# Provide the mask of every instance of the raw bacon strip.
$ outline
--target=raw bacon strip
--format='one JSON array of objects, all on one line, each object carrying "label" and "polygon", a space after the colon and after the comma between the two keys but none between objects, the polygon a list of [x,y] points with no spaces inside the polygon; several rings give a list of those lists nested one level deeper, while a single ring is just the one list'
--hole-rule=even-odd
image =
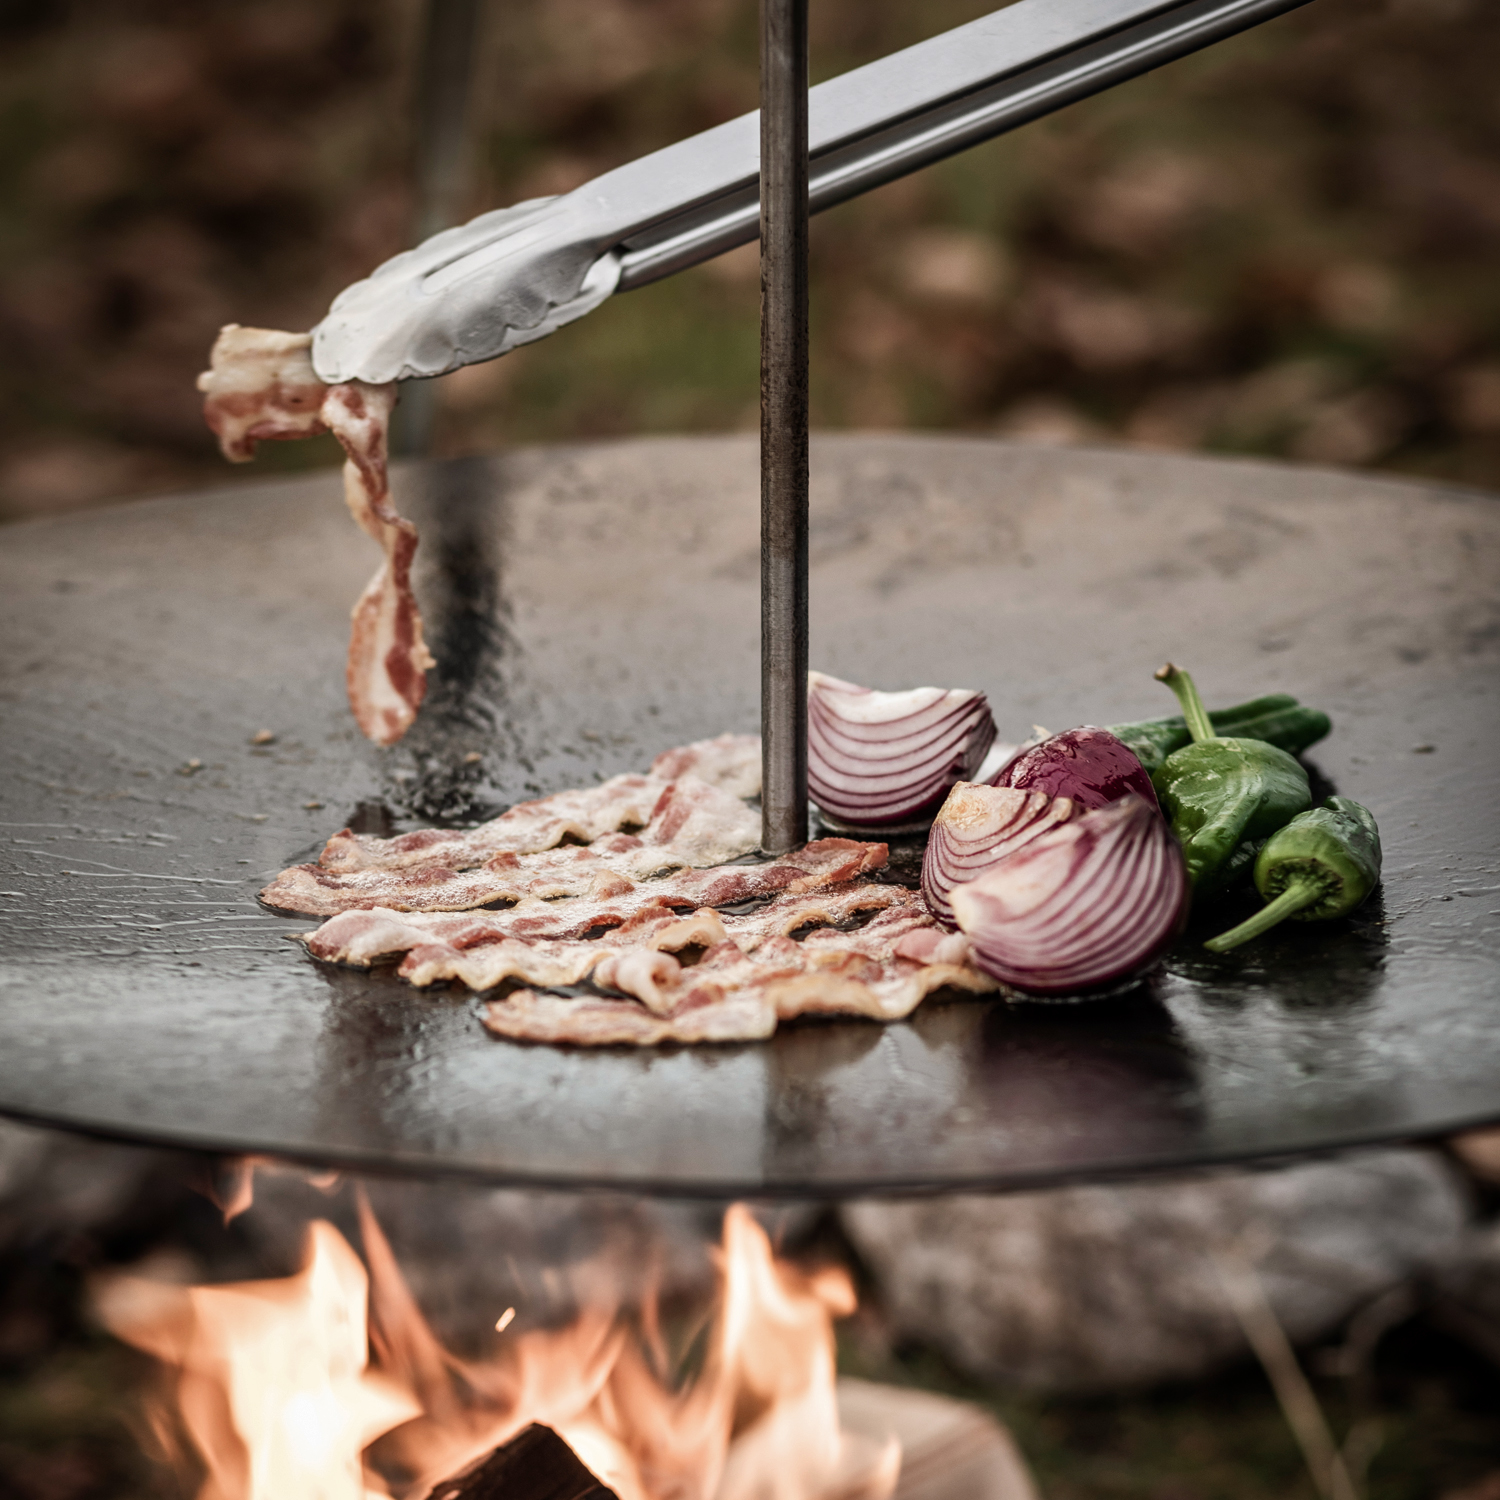
[{"label": "raw bacon strip", "polygon": [[369,869],[394,871],[432,862],[458,872],[484,863],[498,853],[532,854],[551,848],[570,837],[586,844],[628,826],[645,827],[668,784],[654,777],[628,774],[613,777],[595,787],[560,792],[548,797],[519,804],[480,826],[467,830],[424,829],[390,838],[356,835],[346,828],[329,839],[317,863],[326,870],[342,874]]},{"label": "raw bacon strip", "polygon": [[[478,992],[515,978],[539,986],[573,984],[590,974],[601,985],[618,987],[647,1000],[626,975],[618,978],[612,962],[631,950],[677,951],[690,946],[711,949],[728,940],[746,954],[815,921],[835,923],[865,911],[896,908],[929,924],[916,893],[897,887],[860,882],[828,892],[777,897],[754,914],[723,916],[709,908],[682,918],[669,909],[647,906],[594,941],[521,940],[507,931],[518,913],[502,913],[495,923],[485,917],[404,916],[393,912],[371,913],[372,921],[360,921],[352,914],[335,919],[305,941],[316,957],[360,965],[405,952],[399,975],[418,987],[455,979]],[[848,937],[832,927],[812,933],[808,939]],[[895,935],[885,943],[881,956],[892,957]]]},{"label": "raw bacon strip", "polygon": [[527,941],[511,938],[469,946],[447,942],[426,942],[410,948],[397,973],[419,988],[454,979],[478,992],[513,979],[541,987],[576,983],[591,975],[599,985],[620,987],[637,994],[633,970],[625,969],[622,984],[616,966],[630,954],[675,951],[697,945],[708,949],[726,940],[726,934],[717,913],[702,910],[685,918],[669,911],[642,913],[645,920],[625,923],[600,941]]},{"label": "raw bacon strip", "polygon": [[357,524],[384,549],[385,559],[354,606],[346,678],[350,706],[364,734],[376,743],[389,746],[404,736],[425,696],[426,671],[435,664],[423,641],[421,616],[410,583],[410,568],[418,542],[417,528],[394,510],[389,489],[386,440],[390,416],[398,396],[394,384],[374,386],[355,381],[330,388],[321,415],[347,454],[343,475],[346,503]]},{"label": "raw bacon strip", "polygon": [[591,896],[600,899],[630,893],[639,880],[681,864],[659,850],[649,849],[633,836],[616,834],[585,848],[567,847],[527,856],[501,853],[480,869],[457,872],[440,865],[424,865],[405,871],[366,870],[345,876],[330,874],[314,863],[291,867],[260,892],[260,901],[276,910],[318,916],[378,907],[410,911],[462,912],[495,903]]},{"label": "raw bacon strip", "polygon": [[[577,938],[598,928],[616,928],[647,913],[664,914],[676,909],[724,906],[780,894],[794,895],[842,885],[885,865],[886,845],[827,838],[810,844],[797,853],[763,864],[680,872],[612,896],[551,902],[530,898],[505,911],[433,912],[407,915],[382,907],[342,911],[303,940],[314,957],[330,961],[365,965],[425,942],[442,942],[464,947],[511,937],[532,940]],[[569,850],[573,856],[591,855],[592,850]]]},{"label": "raw bacon strip", "polygon": [[197,388],[205,394],[204,413],[226,459],[238,463],[251,461],[258,441],[299,439],[319,435],[327,430],[320,411],[329,389],[317,376],[310,361],[311,335],[250,328],[230,323],[221,329],[210,354],[211,368],[197,377]]},{"label": "raw bacon strip", "polygon": [[[691,775],[736,799],[756,796],[760,789],[760,737],[726,734],[666,751],[654,761],[649,775],[621,774],[595,787],[565,791],[515,806],[484,824],[468,830],[423,829],[391,838],[378,838],[342,830],[329,839],[318,861],[325,869],[341,873],[377,868],[393,870],[432,862],[458,872],[484,863],[498,852],[525,854],[547,849],[570,837],[587,844],[606,833],[650,824],[661,796],[672,782]],[[754,849],[759,834],[754,815],[747,810],[738,815],[732,836],[704,851],[714,858],[692,859],[689,863],[721,863]]]},{"label": "raw bacon strip", "polygon": [[782,1021],[812,1015],[861,1017],[887,1023],[903,1019],[912,1013],[926,996],[942,988],[958,988],[974,993],[990,993],[999,986],[972,966],[935,964],[920,965],[908,960],[877,961],[855,952],[832,949],[810,953],[809,973],[776,981],[767,987],[767,998]]},{"label": "raw bacon strip", "polygon": [[671,853],[673,859],[695,867],[722,865],[757,848],[761,833],[761,816],[734,793],[688,773],[669,785],[653,810],[650,822],[640,835],[643,844]]},{"label": "raw bacon strip", "polygon": [[667,900],[697,906],[725,906],[782,892],[792,894],[826,888],[885,867],[888,849],[884,843],[867,843],[837,837],[810,842],[800,850],[767,863],[680,872],[664,883],[672,888]]},{"label": "raw bacon strip", "polygon": [[788,936],[809,925],[817,930],[807,935],[809,941],[827,934],[846,935],[839,926],[867,913],[889,910],[915,910],[925,915],[919,893],[897,886],[862,881],[807,893],[778,897],[753,913],[725,916],[725,928],[744,952],[752,952],[771,938]]},{"label": "raw bacon strip", "polygon": [[858,952],[776,938],[748,957],[730,941],[706,955],[701,963],[672,975],[673,958],[655,954],[649,1004],[589,998],[571,1000],[522,990],[487,1004],[483,1022],[492,1033],[516,1040],[593,1045],[755,1040],[770,1035],[778,1021],[808,1015],[839,1015],[893,1021],[910,1014],[927,994],[951,985],[979,993],[995,990],[995,982],[971,967],[945,964],[923,965],[899,957],[882,961]]},{"label": "raw bacon strip", "polygon": [[345,874],[332,873],[319,863],[290,867],[260,893],[261,901],[274,909],[319,916],[378,906],[402,910],[461,911],[505,901],[626,894],[635,883],[684,866],[718,866],[756,846],[760,831],[759,815],[740,800],[692,776],[664,787],[642,836],[606,833],[585,848],[563,847],[532,854],[497,853],[479,868],[460,872],[440,863],[422,863],[396,869],[368,868]]},{"label": "raw bacon strip", "polygon": [[[513,921],[517,913],[452,916],[349,913],[330,922],[307,942],[317,955],[364,963],[381,954],[406,950],[400,974],[418,986],[455,979],[478,991],[516,980],[541,987],[576,983],[587,977],[632,998],[563,998],[520,991],[488,1005],[485,1025],[499,1034],[523,1040],[604,1044],[752,1040],[769,1034],[777,1020],[807,1015],[850,1015],[891,1022],[910,1014],[927,994],[944,987],[991,993],[997,984],[955,954],[952,961],[925,962],[909,952],[913,938],[934,932],[940,945],[955,940],[935,929],[916,892],[863,883],[850,889],[777,897],[764,912],[733,916],[702,909],[685,918],[661,907],[640,910],[618,927],[593,941],[526,940],[496,931],[496,919]],[[838,919],[874,901],[879,915],[856,932],[820,928],[800,943],[784,934],[820,917]],[[671,955],[693,945],[707,949],[700,963],[686,968]]]},{"label": "raw bacon strip", "polygon": [[[774,865],[695,871],[652,885],[662,889],[687,884],[743,899],[758,892],[744,877],[761,872],[760,888],[780,888],[763,909],[748,913],[720,913],[704,908],[682,917],[665,901],[635,892],[623,900],[527,901],[506,912],[409,915],[387,910],[343,913],[303,940],[315,957],[359,965],[404,952],[400,974],[418,986],[454,979],[480,991],[514,980],[533,987],[575,984],[586,978],[631,997],[569,999],[522,990],[487,1005],[485,1025],[512,1039],[594,1045],[751,1040],[770,1035],[778,1020],[807,1015],[854,1015],[888,1022],[906,1016],[930,993],[947,985],[983,994],[998,987],[952,949],[955,939],[938,931],[918,892],[856,880],[862,865],[883,863],[884,848],[828,839]],[[822,926],[799,943],[789,935],[812,922],[841,923],[872,909],[877,914],[857,931]],[[694,946],[706,949],[700,963],[684,967],[672,954]],[[808,888],[827,875],[848,872],[850,878],[825,889]],[[587,941],[583,935],[601,926],[610,930]]]},{"label": "raw bacon strip", "polygon": [[761,791],[761,739],[755,735],[725,734],[664,752],[651,764],[651,775],[665,782],[686,775],[694,775],[738,797],[747,798],[758,796]]},{"label": "raw bacon strip", "polygon": [[351,709],[364,734],[386,746],[399,739],[412,722],[425,694],[425,673],[434,663],[423,641],[421,619],[410,584],[410,564],[418,542],[416,528],[393,509],[388,484],[386,433],[396,397],[395,385],[373,386],[357,381],[330,387],[319,380],[310,360],[311,336],[229,325],[222,328],[211,352],[211,369],[198,377],[198,388],[205,393],[205,416],[226,458],[237,463],[252,459],[257,441],[304,438],[331,430],[345,449],[344,497],[357,523],[385,549],[385,560],[355,606],[346,676]]},{"label": "raw bacon strip", "polygon": [[608,950],[589,943],[570,942],[530,942],[509,938],[468,951],[457,951],[444,944],[417,945],[408,952],[398,972],[413,983],[423,987],[445,980],[456,980],[479,992],[512,980],[540,987],[566,986],[582,982],[608,955]]},{"label": "raw bacon strip", "polygon": [[665,1018],[638,1004],[601,998],[569,999],[521,989],[502,1001],[490,1002],[483,1023],[492,1033],[515,1040],[558,1044],[651,1046],[673,1041],[684,1043],[724,1043],[765,1039],[774,1032],[778,1017],[763,995],[750,991],[730,996],[710,992]]}]

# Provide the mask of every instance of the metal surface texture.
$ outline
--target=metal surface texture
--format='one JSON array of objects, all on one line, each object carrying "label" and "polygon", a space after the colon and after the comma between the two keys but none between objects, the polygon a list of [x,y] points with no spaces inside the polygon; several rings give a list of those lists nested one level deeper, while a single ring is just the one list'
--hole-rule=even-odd
[{"label": "metal surface texture", "polygon": [[807,782],[809,333],[808,310],[807,0],[761,0],[761,151],[765,188],[760,200],[761,280],[761,621],[762,849],[781,855],[807,840]]},{"label": "metal surface texture", "polygon": [[348,611],[377,557],[348,519],[333,474],[8,526],[0,553],[4,738],[0,1110],[113,1136],[479,1180],[776,1196],[1014,1186],[1420,1137],[1500,1117],[1500,598],[1500,499],[1468,491],[1266,464],[910,437],[815,439],[812,494],[813,663],[885,689],[927,682],[986,689],[1005,735],[1172,710],[1152,671],[1169,656],[1190,667],[1212,704],[1283,689],[1329,710],[1336,730],[1309,758],[1326,783],[1374,809],[1386,840],[1384,889],[1348,923],[1295,925],[1219,959],[1185,937],[1157,976],[1127,998],[1076,1006],[930,999],[907,1024],[798,1024],[763,1045],[587,1052],[510,1044],[486,1035],[466,992],[416,992],[390,975],[318,967],[287,936],[310,925],[259,910],[258,886],[353,818],[369,830],[464,814],[644,765],[663,747],[757,722],[758,499],[754,437],[543,449],[398,472],[397,497],[423,528],[418,584],[440,668],[408,740],[385,752],[360,739],[343,698]]},{"label": "metal surface texture", "polygon": [[[314,333],[314,365],[324,380],[423,378],[500,355],[588,314],[615,292],[644,285],[755,239],[759,228],[759,118],[749,113],[609,172],[566,194],[493,211],[404,252],[340,294]],[[809,93],[810,207],[817,212],[1291,10],[1307,0],[1019,0],[993,14],[821,84]]]}]

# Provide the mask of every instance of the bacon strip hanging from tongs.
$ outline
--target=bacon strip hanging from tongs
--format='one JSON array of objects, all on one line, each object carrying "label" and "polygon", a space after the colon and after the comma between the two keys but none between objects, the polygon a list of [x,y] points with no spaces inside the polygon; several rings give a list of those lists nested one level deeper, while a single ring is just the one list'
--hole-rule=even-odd
[{"label": "bacon strip hanging from tongs", "polygon": [[205,416],[229,461],[249,462],[259,441],[304,438],[331,431],[345,450],[344,485],[346,502],[356,522],[384,549],[385,559],[354,606],[347,670],[348,697],[356,720],[366,736],[380,745],[392,745],[406,732],[424,698],[426,670],[435,664],[424,643],[421,617],[410,583],[410,568],[418,541],[416,527],[394,510],[388,482],[387,430],[396,399],[396,384],[372,385],[356,380],[329,387],[317,378],[310,359],[311,335],[228,325],[222,328],[211,352],[210,369],[198,377],[198,388],[205,393]]}]

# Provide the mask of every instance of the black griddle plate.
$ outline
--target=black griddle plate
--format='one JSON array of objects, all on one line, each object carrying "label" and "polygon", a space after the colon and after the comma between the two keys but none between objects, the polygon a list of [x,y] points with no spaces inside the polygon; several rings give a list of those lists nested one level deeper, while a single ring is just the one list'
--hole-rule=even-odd
[{"label": "black griddle plate", "polygon": [[481,1031],[473,997],[315,965],[286,936],[313,924],[259,911],[256,888],[352,818],[460,816],[646,764],[662,747],[757,722],[757,476],[753,437],[546,450],[404,471],[397,490],[423,529],[421,590],[439,670],[420,722],[402,746],[381,752],[360,739],[343,700],[346,617],[376,558],[346,517],[333,476],[181,497],[6,529],[0,549],[4,738],[0,1110],[122,1138],[503,1182],[774,1195],[1007,1186],[1424,1136],[1500,1116],[1500,715],[1498,711],[1500,504],[1481,494],[1269,465],[921,438],[825,439],[813,453],[813,663],[888,689],[926,682],[986,688],[1005,735],[1170,712],[1171,698],[1150,674],[1168,656],[1190,667],[1215,704],[1286,689],[1331,711],[1337,729],[1311,758],[1328,782],[1374,808],[1387,841],[1384,893],[1347,924],[1297,925],[1223,959],[1184,939],[1158,977],[1130,998],[1082,1006],[929,1001],[908,1025],[802,1024],[754,1046],[595,1052],[507,1044]]}]

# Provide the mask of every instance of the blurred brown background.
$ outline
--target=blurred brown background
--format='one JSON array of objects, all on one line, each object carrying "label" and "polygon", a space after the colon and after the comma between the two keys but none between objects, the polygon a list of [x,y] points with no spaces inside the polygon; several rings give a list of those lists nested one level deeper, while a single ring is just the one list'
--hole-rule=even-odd
[{"label": "blurred brown background", "polygon": [[[1258,454],[1427,474],[1500,488],[1500,90],[1500,8],[1480,0],[1316,0],[1307,9],[822,216],[813,227],[814,421],[825,428],[936,428]],[[0,325],[7,350],[0,420],[0,516],[13,518],[242,476],[219,463],[201,423],[192,382],[220,322],[310,327],[338,289],[411,241],[412,67],[421,22],[417,0],[5,0],[0,16]],[[756,104],[754,0],[499,0],[488,5],[477,75],[472,211],[553,191]],[[753,249],[613,301],[553,340],[440,382],[437,452],[451,454],[533,441],[745,427],[755,422],[758,285]],[[821,0],[813,6],[813,73],[823,78],[986,11],[984,0]],[[253,473],[334,461],[322,444],[272,445]]]}]

